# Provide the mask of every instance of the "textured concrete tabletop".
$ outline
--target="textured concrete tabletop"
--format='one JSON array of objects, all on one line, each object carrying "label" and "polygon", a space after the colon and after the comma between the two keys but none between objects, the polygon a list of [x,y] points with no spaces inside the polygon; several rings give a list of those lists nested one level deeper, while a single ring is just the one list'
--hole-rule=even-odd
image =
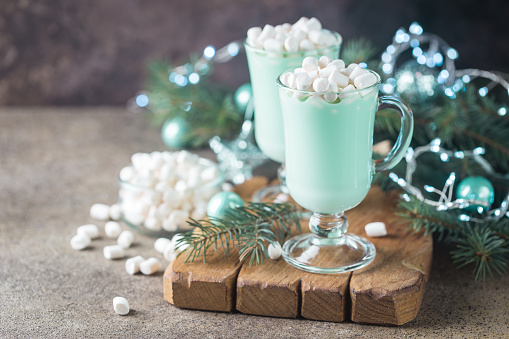
[{"label": "textured concrete tabletop", "polygon": [[[0,108],[0,337],[161,337],[202,338],[240,337],[278,338],[291,337],[437,337],[509,337],[509,275],[482,283],[473,282],[470,268],[458,270],[451,264],[446,248],[441,245],[435,247],[432,272],[417,320],[400,327],[369,326],[352,323],[332,323],[295,319],[282,319],[244,315],[184,310],[173,307],[163,299],[162,273],[156,276],[126,275],[123,261],[106,261],[101,248],[114,242],[104,237],[93,242],[92,248],[79,252],[71,249],[69,242],[79,225],[94,222],[89,216],[89,207],[96,202],[115,203],[118,188],[116,178],[119,169],[128,163],[133,152],[165,149],[158,132],[141,116],[116,108],[43,108]],[[137,235],[135,246],[127,250],[127,255],[156,256],[152,239]],[[113,312],[112,299],[116,296],[124,296],[129,300],[132,311],[128,316],[119,316]],[[200,151],[202,155],[212,156],[208,151]]]}]

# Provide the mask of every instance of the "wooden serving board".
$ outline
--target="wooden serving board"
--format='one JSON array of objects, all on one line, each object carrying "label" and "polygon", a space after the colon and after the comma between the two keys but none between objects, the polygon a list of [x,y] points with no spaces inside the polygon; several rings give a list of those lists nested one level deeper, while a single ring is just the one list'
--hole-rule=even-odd
[{"label": "wooden serving board", "polygon": [[[416,318],[423,296],[431,265],[432,251],[432,238],[421,233],[407,232],[405,227],[397,223],[394,208],[396,196],[383,193],[378,187],[373,187],[361,205],[346,213],[350,224],[348,231],[365,237],[364,224],[375,221],[384,221],[388,231],[387,237],[370,238],[377,250],[376,257],[370,265],[357,271],[334,275],[307,273],[290,266],[282,259],[251,266],[247,263],[240,263],[238,252],[232,251],[227,259],[220,249],[216,255],[208,251],[206,263],[198,259],[193,263],[185,263],[185,256],[180,257],[167,267],[164,276],[164,297],[170,303],[181,308],[227,312],[237,311],[247,314],[291,318],[302,317],[308,319],[338,322],[349,320],[359,323],[389,325],[401,325]],[[267,178],[257,177],[236,187],[236,192],[246,200],[250,199],[253,192],[267,184]],[[302,226],[303,232],[309,229],[304,221]]]}]

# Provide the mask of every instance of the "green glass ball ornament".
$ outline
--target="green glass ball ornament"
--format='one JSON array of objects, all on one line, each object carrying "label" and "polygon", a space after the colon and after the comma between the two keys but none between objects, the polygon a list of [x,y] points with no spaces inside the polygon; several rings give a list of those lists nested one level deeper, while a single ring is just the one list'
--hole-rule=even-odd
[{"label": "green glass ball ornament", "polygon": [[212,217],[224,219],[226,216],[228,210],[240,206],[245,206],[244,202],[240,196],[235,193],[227,191],[223,191],[215,194],[209,201],[207,208],[207,216]]},{"label": "green glass ball ornament", "polygon": [[472,176],[464,178],[458,185],[456,191],[456,197],[459,199],[465,199],[482,201],[487,203],[488,207],[483,206],[479,205],[471,205],[465,208],[466,210],[473,211],[479,211],[479,207],[483,210],[489,210],[493,202],[495,197],[494,188],[490,181],[483,177],[479,176]]},{"label": "green glass ball ornament", "polygon": [[405,99],[408,103],[415,104],[421,104],[428,100],[440,92],[439,85],[437,78],[439,73],[437,69],[428,67],[420,64],[414,59],[408,61],[398,68],[394,74],[396,82],[395,88],[397,93]]},{"label": "green glass ball ornament", "polygon": [[252,96],[252,87],[250,83],[246,83],[246,84],[241,85],[236,91],[234,95],[234,100],[235,104],[239,110],[243,115],[246,110],[247,106]]},{"label": "green glass ball ornament", "polygon": [[172,149],[182,149],[188,144],[189,138],[190,127],[187,121],[180,117],[174,117],[176,118],[169,119],[163,124],[161,132],[163,142],[167,146]]}]

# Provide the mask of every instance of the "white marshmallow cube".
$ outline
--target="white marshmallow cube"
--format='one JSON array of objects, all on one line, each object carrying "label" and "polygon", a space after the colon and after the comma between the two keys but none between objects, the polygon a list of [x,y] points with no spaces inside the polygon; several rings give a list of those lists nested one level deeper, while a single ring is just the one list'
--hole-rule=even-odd
[{"label": "white marshmallow cube", "polygon": [[273,52],[282,52],[283,50],[283,42],[274,38],[271,38],[264,41],[263,46],[265,50]]},{"label": "white marshmallow cube", "polygon": [[377,82],[377,78],[374,74],[370,73],[366,73],[359,76],[354,79],[354,84],[357,89],[363,89],[373,85]]},{"label": "white marshmallow cube", "polygon": [[99,230],[97,226],[93,224],[87,224],[85,225],[79,226],[77,229],[77,234],[82,234],[87,236],[88,238],[93,239],[98,238],[99,236]]},{"label": "white marshmallow cube", "polygon": [[110,221],[105,224],[105,232],[108,238],[117,239],[121,232],[121,227],[119,223],[115,221]]},{"label": "white marshmallow cube", "polygon": [[256,42],[262,31],[261,27],[253,27],[247,30],[247,39],[250,44],[254,46],[256,46]]},{"label": "white marshmallow cube", "polygon": [[325,92],[329,87],[329,80],[324,78],[317,78],[313,83],[313,90],[316,92]]},{"label": "white marshmallow cube", "polygon": [[295,36],[291,35],[286,38],[284,42],[284,47],[287,52],[294,52],[298,51],[299,47],[299,41]]},{"label": "white marshmallow cube", "polygon": [[131,156],[131,161],[135,170],[139,172],[148,169],[151,159],[150,154],[146,153],[136,153]]},{"label": "white marshmallow cube", "polygon": [[115,297],[113,300],[113,307],[115,312],[120,315],[126,315],[128,314],[130,310],[128,300],[122,297]]},{"label": "white marshmallow cube", "polygon": [[275,37],[275,33],[276,34],[274,26],[268,24],[266,25],[265,25],[258,38],[257,41],[258,44],[263,45],[266,40]]},{"label": "white marshmallow cube", "polygon": [[214,180],[218,178],[220,174],[219,170],[216,166],[212,166],[205,169],[201,172],[201,179],[205,182],[209,182]]},{"label": "white marshmallow cube", "polygon": [[307,20],[303,26],[303,29],[308,32],[310,31],[317,30],[319,30],[318,31],[322,29],[322,25],[320,21],[314,17],[313,17],[308,20]]},{"label": "white marshmallow cube", "polygon": [[356,91],[356,89],[353,85],[349,84],[349,85],[345,87],[339,95],[340,99],[343,99],[347,97],[353,95],[358,93],[352,93],[352,91]]},{"label": "white marshmallow cube", "polygon": [[349,78],[343,74],[336,70],[333,70],[331,74],[329,75],[328,80],[334,82],[338,87],[339,88],[344,88],[348,86],[349,82]]},{"label": "white marshmallow cube", "polygon": [[273,242],[271,243],[270,243],[267,249],[268,250],[269,258],[272,260],[276,260],[280,258],[282,254],[282,249],[280,244],[278,243],[280,242]]},{"label": "white marshmallow cube", "polygon": [[125,231],[123,231],[119,236],[117,240],[118,245],[122,248],[125,249],[130,248],[134,240],[134,236],[132,232],[128,230]]},{"label": "white marshmallow cube", "polygon": [[150,258],[140,263],[140,270],[142,274],[146,275],[150,275],[155,273],[159,271],[161,267],[161,265],[158,259],[153,257]]},{"label": "white marshmallow cube", "polygon": [[127,272],[129,275],[133,275],[139,272],[140,272],[140,264],[146,260],[141,256],[137,256],[126,260],[125,264],[125,268]]},{"label": "white marshmallow cube", "polygon": [[351,82],[353,82],[353,80],[359,76],[367,73],[364,69],[358,66],[356,66],[352,71],[349,77]]},{"label": "white marshmallow cube", "polygon": [[144,222],[143,225],[148,229],[155,231],[159,231],[162,229],[162,225],[160,220],[158,218],[154,217],[147,217]]},{"label": "white marshmallow cube", "polygon": [[124,251],[122,247],[118,245],[113,245],[109,246],[105,246],[103,250],[104,257],[109,260],[119,259],[124,257]]},{"label": "white marshmallow cube", "polygon": [[70,241],[71,247],[75,250],[82,250],[86,248],[91,244],[91,240],[87,235],[83,234],[76,234]]},{"label": "white marshmallow cube", "polygon": [[345,68],[345,64],[343,60],[341,59],[337,59],[332,61],[328,64],[328,66],[332,66],[338,69],[338,70],[344,68]]},{"label": "white marshmallow cube", "polygon": [[328,66],[331,61],[331,59],[327,56],[323,55],[325,56],[321,56],[319,60],[319,64],[320,68],[324,68]]},{"label": "white marshmallow cube", "polygon": [[297,75],[296,80],[297,89],[300,90],[308,90],[311,84],[311,79],[307,73],[301,73]]},{"label": "white marshmallow cube", "polygon": [[171,240],[173,246],[177,251],[181,252],[186,250],[189,246],[189,244],[185,243],[181,244],[181,245],[177,250],[177,242],[184,237],[183,236],[183,235],[179,233],[178,233],[174,235]]},{"label": "white marshmallow cube", "polygon": [[120,172],[119,173],[119,178],[123,181],[128,181],[133,178],[133,177],[135,173],[135,169],[131,166],[127,166],[123,168],[122,168]]},{"label": "white marshmallow cube", "polygon": [[367,236],[372,237],[379,237],[386,236],[387,232],[385,224],[382,222],[373,222],[366,225],[365,224],[365,229]]},{"label": "white marshmallow cube", "polygon": [[120,220],[121,216],[121,210],[120,205],[116,204],[114,204],[109,207],[109,218],[112,220],[116,221]]},{"label": "white marshmallow cube", "polygon": [[177,254],[175,251],[175,249],[173,243],[170,243],[169,245],[165,247],[163,254],[163,255],[165,259],[166,260],[171,263],[172,262],[176,259]]},{"label": "white marshmallow cube", "polygon": [[318,68],[318,64],[319,62],[317,58],[310,56],[305,58],[304,58],[302,62],[302,67],[306,72],[310,72],[315,70]]},{"label": "white marshmallow cube", "polygon": [[307,35],[306,32],[305,32],[301,30],[297,30],[293,32],[291,36],[300,44],[301,41],[305,39]]},{"label": "white marshmallow cube", "polygon": [[300,41],[299,46],[300,50],[305,51],[314,50],[315,48],[314,44],[309,40],[307,39],[302,39],[304,40]]},{"label": "white marshmallow cube", "polygon": [[91,206],[90,212],[90,216],[94,219],[101,221],[105,221],[109,219],[109,206],[105,204],[97,203]]},{"label": "white marshmallow cube", "polygon": [[158,238],[154,243],[154,247],[157,252],[162,254],[167,246],[171,244],[171,240],[167,238]]}]

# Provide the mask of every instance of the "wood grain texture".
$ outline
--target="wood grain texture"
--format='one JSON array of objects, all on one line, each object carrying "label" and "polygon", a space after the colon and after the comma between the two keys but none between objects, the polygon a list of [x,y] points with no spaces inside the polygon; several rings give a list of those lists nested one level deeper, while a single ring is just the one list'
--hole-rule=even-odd
[{"label": "wood grain texture", "polygon": [[[368,222],[381,221],[387,224],[388,236],[379,238],[369,238],[376,246],[377,254],[373,262],[366,268],[348,273],[332,275],[307,273],[290,266],[283,260],[266,262],[262,265],[239,264],[237,251],[227,260],[220,252],[207,258],[207,264],[200,261],[185,264],[182,256],[168,267],[164,276],[164,298],[178,307],[218,311],[229,311],[236,310],[247,314],[291,318],[302,317],[315,320],[339,322],[350,319],[355,322],[373,324],[400,325],[415,319],[419,310],[431,266],[432,237],[405,231],[405,227],[395,223],[394,208],[396,196],[387,195],[374,186],[360,205],[346,213],[349,223],[349,232],[366,237],[364,227]],[[248,201],[253,192],[267,184],[266,178],[254,178],[234,190]],[[308,231],[307,221],[303,221],[302,228],[304,232]]]}]

